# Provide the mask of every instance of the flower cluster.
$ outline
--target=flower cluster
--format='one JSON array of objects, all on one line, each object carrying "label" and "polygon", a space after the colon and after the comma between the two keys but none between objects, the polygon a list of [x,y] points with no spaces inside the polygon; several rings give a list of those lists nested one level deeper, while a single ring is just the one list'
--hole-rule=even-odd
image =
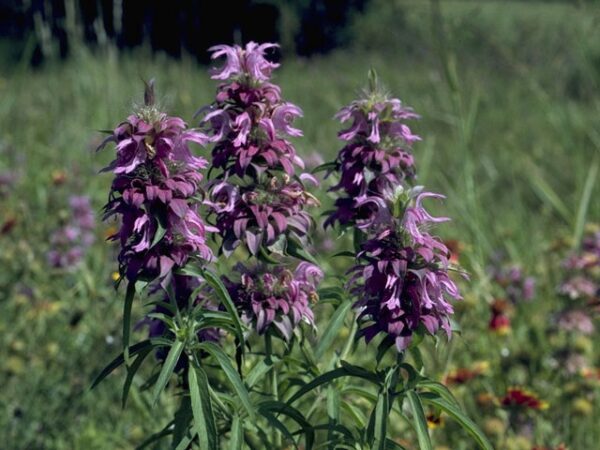
[{"label": "flower cluster", "polygon": [[47,259],[50,266],[57,268],[73,268],[80,262],[85,254],[86,249],[89,248],[94,241],[95,217],[92,210],[89,197],[85,196],[73,196],[69,197],[70,217],[69,223],[54,232],[50,239],[51,248],[47,254]]},{"label": "flower cluster", "polygon": [[297,156],[294,146],[284,137],[289,136],[302,136],[302,131],[292,126],[294,118],[303,116],[300,108],[290,103],[282,101],[280,87],[269,82],[271,72],[279,65],[269,62],[265,57],[265,51],[278,46],[274,44],[264,44],[260,45],[250,42],[245,47],[220,45],[211,48],[213,60],[226,55],[226,63],[222,68],[213,70],[212,79],[225,80],[218,88],[215,104],[206,109],[203,123],[208,129],[211,142],[215,143],[212,166],[223,170],[226,176],[236,175],[242,177],[248,175],[258,178],[265,170],[282,169],[291,177],[294,173],[294,165],[303,168],[305,163]]},{"label": "flower cluster", "polygon": [[454,311],[449,299],[461,299],[457,286],[448,275],[449,251],[441,241],[426,231],[427,225],[447,219],[433,217],[420,205],[423,199],[429,197],[439,197],[439,195],[423,192],[418,187],[406,192],[401,188],[388,200],[388,211],[401,211],[401,214],[392,216],[387,222],[380,225],[380,230],[375,236],[361,244],[361,249],[357,256],[358,264],[351,269],[353,275],[351,279],[352,291],[358,299],[355,305],[359,310],[359,320],[362,325],[360,333],[368,342],[381,332],[393,339],[398,351],[404,350],[410,343],[415,332],[421,329],[433,335],[441,328],[450,336],[451,328],[449,317]]},{"label": "flower cluster", "polygon": [[105,219],[116,216],[121,219],[120,230],[110,238],[120,241],[121,247],[119,257],[120,273],[132,281],[138,278],[153,279],[167,277],[175,266],[182,267],[193,253],[204,260],[211,260],[212,254],[205,237],[207,229],[198,212],[194,197],[198,194],[202,177],[198,169],[206,168],[207,162],[202,158],[193,156],[188,146],[191,141],[203,145],[208,141],[207,137],[199,131],[187,129],[185,122],[180,118],[168,116],[155,108],[150,84],[146,94],[147,104],[118,126],[100,147],[111,141],[116,144],[116,159],[104,170],[113,172],[115,176],[112,185],[109,200],[105,207]]},{"label": "flower cluster", "polygon": [[206,202],[216,216],[216,226],[223,238],[223,250],[227,255],[243,242],[252,255],[257,255],[261,246],[269,246],[275,243],[278,237],[288,232],[300,238],[306,236],[312,224],[311,216],[305,210],[306,206],[314,205],[318,203],[314,197],[306,191],[301,183],[284,174],[279,176],[275,175],[263,182],[249,184],[244,186],[232,184],[224,180],[213,187],[210,199]]},{"label": "flower cluster", "polygon": [[235,299],[244,319],[254,327],[259,334],[263,334],[274,327],[284,339],[289,340],[295,327],[303,320],[309,324],[314,325],[313,313],[310,307],[317,299],[316,289],[323,276],[321,269],[311,263],[301,261],[293,272],[283,266],[271,267],[262,264],[252,269],[238,265],[237,269],[240,274],[240,282],[235,282],[225,279],[231,297]]},{"label": "flower cluster", "polygon": [[212,78],[224,81],[218,88],[216,100],[206,111],[202,121],[211,142],[215,143],[212,153],[212,167],[221,171],[211,185],[208,204],[216,218],[216,226],[223,239],[222,248],[228,254],[243,242],[251,254],[257,254],[261,246],[271,246],[280,236],[292,233],[301,238],[305,236],[312,222],[304,208],[315,203],[315,199],[306,192],[303,182],[308,180],[316,184],[316,179],[307,173],[295,178],[295,167],[304,168],[304,164],[287,136],[297,137],[302,135],[302,131],[292,126],[293,119],[302,116],[302,111],[295,105],[282,101],[280,88],[269,81],[272,71],[279,65],[268,61],[265,57],[265,52],[276,47],[276,44],[258,44],[251,42],[244,47],[223,45],[210,48],[213,59],[226,57],[225,65],[219,69],[213,69]]},{"label": "flower cluster", "polygon": [[406,107],[397,99],[390,99],[374,86],[364,97],[341,109],[335,117],[342,122],[352,121],[351,126],[337,134],[346,144],[339,153],[335,163],[335,169],[340,175],[340,181],[330,190],[343,192],[343,196],[336,200],[335,209],[326,221],[326,225],[333,225],[337,222],[343,225],[360,224],[385,195],[385,192],[413,178],[415,174],[413,157],[410,151],[413,143],[419,139],[404,122],[418,117],[411,109]]}]

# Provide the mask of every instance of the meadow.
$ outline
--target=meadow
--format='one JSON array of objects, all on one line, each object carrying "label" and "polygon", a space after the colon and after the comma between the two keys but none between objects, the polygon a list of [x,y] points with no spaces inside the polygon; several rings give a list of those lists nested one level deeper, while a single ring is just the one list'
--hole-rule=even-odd
[{"label": "meadow", "polygon": [[[454,219],[438,231],[460,251],[458,259],[471,278],[460,284],[464,296],[455,318],[462,331],[449,343],[427,344],[424,351],[429,375],[441,381],[463,367],[478,373],[449,387],[499,450],[556,449],[562,442],[571,450],[594,449],[599,439],[600,390],[598,332],[583,333],[558,329],[558,315],[570,302],[556,292],[566,275],[561,263],[600,222],[600,185],[597,181],[600,159],[600,8],[585,4],[529,2],[441,2],[441,16],[432,13],[428,2],[374,1],[365,14],[353,20],[347,47],[310,59],[296,59],[283,49],[282,65],[275,77],[287,99],[303,108],[304,117],[296,122],[305,134],[293,142],[308,161],[332,160],[343,144],[335,137],[341,126],[331,117],[366,84],[368,68],[375,68],[387,89],[422,116],[413,127],[424,140],[414,145],[420,183],[448,198],[434,207],[434,213]],[[93,49],[77,46],[68,61],[49,61],[35,70],[25,63],[3,64],[0,73],[0,353],[0,406],[0,441],[9,449],[128,449],[140,444],[148,434],[161,429],[175,410],[175,400],[164,394],[160,406],[150,410],[142,376],[136,377],[127,406],[122,410],[120,397],[125,371],[118,370],[93,391],[89,388],[94,377],[120,350],[123,292],[115,293],[116,247],[104,241],[112,225],[101,223],[101,207],[106,201],[111,177],[97,172],[111,160],[110,151],[94,152],[104,136],[97,130],[112,129],[142,98],[142,79],[155,78],[159,103],[194,124],[193,113],[213,98],[216,85],[205,68],[186,56],[179,61],[141,49],[121,54],[108,43]],[[47,259],[52,234],[69,219],[69,196],[89,195],[96,217],[95,240],[81,264],[71,271],[49,267]],[[519,297],[509,308],[510,326],[496,331],[489,325],[494,301],[509,296],[496,271],[514,266],[536,282],[535,294],[529,301]],[[457,426],[443,417],[430,423],[436,449],[467,450],[476,447]],[[513,385],[534,392],[547,407],[516,411],[497,403]],[[322,267],[342,269],[345,263],[331,256],[345,239],[330,241],[321,229],[315,242]],[[418,448],[410,430],[394,423],[405,448]],[[328,179],[314,194],[322,201],[324,212],[331,203]],[[580,355],[580,364],[573,371],[566,367],[569,356]],[[321,305],[316,316],[332,312],[328,305]],[[141,305],[134,306],[134,317],[142,317]]]}]

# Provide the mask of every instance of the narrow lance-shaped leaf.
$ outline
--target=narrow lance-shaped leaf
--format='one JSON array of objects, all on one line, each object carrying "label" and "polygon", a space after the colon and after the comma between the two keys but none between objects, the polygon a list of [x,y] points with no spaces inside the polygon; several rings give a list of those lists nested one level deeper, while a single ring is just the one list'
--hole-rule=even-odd
[{"label": "narrow lance-shaped leaf", "polygon": [[338,333],[341,327],[343,326],[345,317],[352,305],[351,301],[346,301],[337,308],[330,320],[327,328],[320,339],[315,352],[315,357],[318,361],[328,349]]},{"label": "narrow lance-shaped leaf", "polygon": [[194,428],[198,436],[200,444],[200,448],[208,450],[218,450],[218,436],[211,403],[207,376],[203,369],[192,365],[188,371],[188,378],[194,422]]},{"label": "narrow lance-shaped leaf", "polygon": [[[94,389],[99,383],[117,368],[123,364],[125,360],[124,353],[121,353],[110,362],[97,376],[92,383],[90,389]],[[128,348],[128,352],[131,357],[139,353],[153,347],[151,340],[146,340],[139,343],[133,345]]]},{"label": "narrow lance-shaped leaf", "polygon": [[131,323],[131,314],[133,301],[135,294],[135,282],[129,282],[127,286],[126,294],[124,303],[123,316],[123,338],[124,360],[128,366],[130,362],[129,359],[129,346]]},{"label": "narrow lance-shaped leaf", "polygon": [[125,382],[123,386],[122,397],[122,408],[125,408],[130,388],[134,377],[143,362],[148,355],[152,350],[152,346],[140,351],[137,357],[131,365],[131,366],[127,368],[127,374]]},{"label": "narrow lance-shaped leaf", "polygon": [[204,269],[201,273],[208,283],[215,291],[221,302],[231,316],[236,330],[236,337],[241,344],[244,341],[243,332],[243,326],[234,303],[227,290],[218,276],[211,272]]},{"label": "narrow lance-shaped leaf", "polygon": [[[376,375],[363,369],[354,371],[349,370],[348,367],[342,367],[340,368],[334,369],[315,378],[308,383],[304,385],[288,400],[288,404],[290,404],[307,393],[320,386],[341,377],[348,376],[363,378],[376,384],[380,383]],[[347,362],[345,366],[350,366]]]},{"label": "narrow lance-shaped leaf", "polygon": [[182,353],[184,346],[184,342],[178,340],[173,345],[170,350],[164,363],[155,385],[154,384],[153,399],[153,404],[156,404],[160,395],[166,386]]},{"label": "narrow lance-shaped leaf", "polygon": [[385,450],[386,444],[387,426],[389,410],[389,396],[387,392],[383,392],[379,397],[376,407],[375,415],[374,434],[375,443],[374,447],[379,450]]},{"label": "narrow lance-shaped leaf", "polygon": [[255,411],[246,388],[239,375],[231,363],[228,357],[220,347],[210,342],[203,342],[198,346],[203,350],[212,355],[217,361],[223,370],[233,387],[244,408],[245,408],[251,418],[254,418]]},{"label": "narrow lance-shaped leaf", "polygon": [[231,433],[229,446],[229,450],[242,450],[243,440],[243,425],[240,417],[236,414],[233,418],[231,429]]},{"label": "narrow lance-shaped leaf", "polygon": [[419,444],[420,450],[433,450],[433,446],[428,431],[427,422],[420,398],[414,390],[408,390],[406,393],[406,397],[409,403],[413,417],[413,421]]},{"label": "narrow lance-shaped leaf", "polygon": [[445,412],[460,424],[462,428],[466,430],[473,438],[482,450],[493,450],[492,445],[483,433],[472,420],[465,415],[459,408],[434,394],[429,395],[421,393],[420,396],[424,402],[433,406]]}]

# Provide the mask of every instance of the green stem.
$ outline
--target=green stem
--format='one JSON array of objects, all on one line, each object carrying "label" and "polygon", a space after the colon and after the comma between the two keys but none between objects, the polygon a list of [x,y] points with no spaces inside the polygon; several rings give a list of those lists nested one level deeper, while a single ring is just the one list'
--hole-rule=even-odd
[{"label": "green stem", "polygon": [[[270,365],[274,364],[272,357],[273,353],[272,348],[272,339],[271,335],[268,331],[265,335],[265,362]],[[278,391],[278,385],[277,372],[274,367],[270,371],[270,389],[272,393],[273,398],[276,402],[279,398]],[[281,440],[281,436],[277,429],[273,429],[273,441],[275,448],[281,448],[282,443]]]}]

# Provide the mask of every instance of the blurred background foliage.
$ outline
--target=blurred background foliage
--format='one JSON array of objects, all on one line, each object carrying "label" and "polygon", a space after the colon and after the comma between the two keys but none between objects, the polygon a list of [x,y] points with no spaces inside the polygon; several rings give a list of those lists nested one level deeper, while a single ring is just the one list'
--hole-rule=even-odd
[{"label": "blurred background foliage", "polygon": [[[600,354],[593,344],[599,335],[556,332],[557,314],[569,305],[555,290],[565,276],[560,261],[579,245],[584,231],[600,221],[598,166],[600,147],[600,3],[596,1],[445,1],[371,0],[241,2],[3,1],[0,5],[0,216],[0,384],[0,441],[12,449],[128,449],[142,442],[144,434],[160,429],[176,404],[165,398],[161,408],[150,410],[140,377],[125,410],[120,409],[121,370],[91,393],[90,380],[119,351],[122,292],[114,291],[115,248],[104,241],[111,224],[100,224],[100,209],[106,199],[111,177],[97,174],[111,158],[110,151],[93,153],[103,136],[96,130],[113,128],[142,99],[141,79],[156,77],[160,101],[167,109],[192,123],[195,110],[211,101],[216,85],[208,78],[206,47],[216,43],[244,42],[250,39],[280,41],[282,66],[275,74],[286,98],[304,108],[305,117],[299,123],[306,136],[295,141],[301,154],[314,163],[334,158],[341,146],[332,114],[353,99],[373,66],[391,92],[423,116],[415,128],[424,139],[414,147],[420,182],[449,198],[434,211],[454,219],[438,230],[461,250],[459,260],[471,274],[456,318],[464,332],[449,345],[429,346],[425,356],[432,375],[440,379],[463,367],[485,367],[481,374],[452,388],[500,449],[556,448],[562,441],[572,449],[594,449],[598,441],[598,377],[564,370],[565,354],[585,357],[581,370],[598,370]],[[80,264],[72,268],[52,268],[46,259],[55,231],[70,221],[69,197],[88,194],[97,217],[96,238]],[[489,325],[493,301],[507,294],[490,269],[498,255],[538,281],[534,299],[511,306],[511,328],[500,334]],[[550,407],[515,413],[492,402],[486,405],[477,399],[501,397],[511,385],[522,385],[537,393]],[[316,250],[326,271],[340,271],[345,263],[329,257],[345,243],[320,229],[316,233]],[[468,450],[473,444],[451,425],[431,422],[438,449]],[[327,179],[317,194],[326,208],[330,200],[325,190],[333,182]],[[412,440],[398,424],[398,439]],[[328,306],[317,306],[317,315],[331,313]]]}]

